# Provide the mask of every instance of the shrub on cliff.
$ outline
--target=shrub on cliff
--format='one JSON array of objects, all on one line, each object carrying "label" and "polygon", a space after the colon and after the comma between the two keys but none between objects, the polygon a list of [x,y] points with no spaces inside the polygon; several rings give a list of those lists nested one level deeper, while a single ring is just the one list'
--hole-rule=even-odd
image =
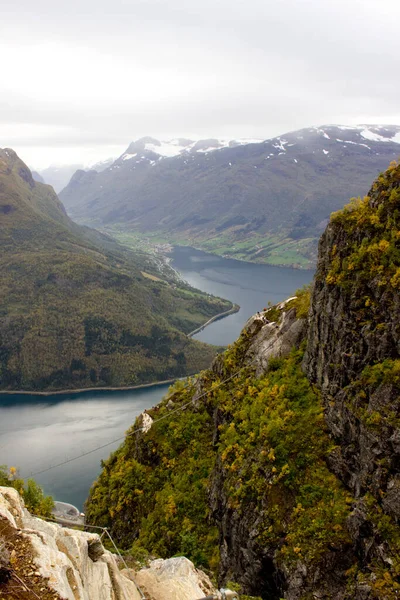
[{"label": "shrub on cliff", "polygon": [[47,517],[51,517],[51,512],[54,506],[54,499],[50,496],[46,496],[41,488],[34,479],[28,479],[26,482],[17,476],[17,471],[13,466],[9,469],[5,466],[0,466],[0,486],[7,486],[12,487],[18,491],[24,500],[26,508],[32,513],[39,516]]}]

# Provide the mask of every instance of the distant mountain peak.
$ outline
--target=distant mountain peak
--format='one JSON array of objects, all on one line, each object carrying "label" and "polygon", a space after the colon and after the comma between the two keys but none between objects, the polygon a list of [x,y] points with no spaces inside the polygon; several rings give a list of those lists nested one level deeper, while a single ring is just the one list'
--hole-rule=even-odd
[{"label": "distant mountain peak", "polygon": [[356,136],[361,142],[366,141],[400,143],[400,125],[388,125],[366,124],[361,124],[352,126],[335,124],[330,124],[317,127],[312,127],[307,129],[303,129],[293,133],[309,133],[313,135],[316,133],[322,135],[328,139],[332,137],[339,142],[347,142],[346,135],[353,139],[351,136]]},{"label": "distant mountain peak", "polygon": [[174,235],[187,244],[223,252],[236,258],[280,264],[311,266],[316,254],[317,238],[331,212],[341,208],[349,196],[366,195],[370,181],[400,155],[400,125],[361,124],[353,126],[328,124],[284,133],[268,140],[228,140],[213,138],[192,142],[185,140],[156,141],[145,138],[132,143],[126,152],[109,168],[94,177],[87,175],[63,191],[61,197],[74,217],[106,225],[119,223],[134,230],[162,232],[166,235]]},{"label": "distant mountain peak", "polygon": [[126,161],[135,158],[137,163],[143,160],[153,160],[155,154],[162,158],[170,158],[186,154],[193,155],[200,153],[205,153],[212,152],[226,148],[231,148],[252,143],[261,143],[263,139],[231,139],[231,140],[215,138],[204,139],[195,141],[184,138],[175,138],[171,140],[165,140],[161,141],[151,137],[147,136],[132,142],[124,153],[118,160]]},{"label": "distant mountain peak", "polygon": [[3,171],[14,172],[31,188],[35,187],[35,182],[32,176],[31,172],[27,166],[18,156],[15,151],[9,148],[1,149],[0,147],[0,172]]}]

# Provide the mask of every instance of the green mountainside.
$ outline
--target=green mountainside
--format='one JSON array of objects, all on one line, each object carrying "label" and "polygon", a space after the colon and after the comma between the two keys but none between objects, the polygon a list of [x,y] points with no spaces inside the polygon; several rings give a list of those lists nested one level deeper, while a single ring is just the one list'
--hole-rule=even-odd
[{"label": "green mountainside", "polygon": [[60,196],[70,215],[80,222],[123,234],[134,232],[144,233],[155,241],[171,241],[244,260],[300,267],[314,267],[317,255],[317,244],[332,211],[340,209],[350,196],[364,195],[375,176],[400,154],[399,126],[353,127],[326,126],[296,131],[262,142],[217,149],[185,152],[170,158],[158,156],[156,146],[146,143],[147,138],[133,143],[113,165],[100,173],[77,171]]},{"label": "green mountainside", "polygon": [[216,573],[221,585],[236,580],[243,592],[269,600],[394,600],[400,596],[400,319],[400,165],[393,164],[377,179],[365,200],[355,201],[333,216],[320,242],[317,274],[311,290],[299,290],[294,298],[251,318],[237,341],[199,377],[174,385],[166,399],[133,424],[122,446],[104,462],[102,473],[91,489],[87,510],[88,522],[108,527],[121,545],[135,556],[184,554]]},{"label": "green mountainside", "polygon": [[187,338],[187,334],[213,316],[231,308],[231,303],[201,293],[180,282],[166,266],[161,272],[149,257],[133,253],[106,236],[72,222],[51,187],[34,181],[30,171],[12,150],[7,149],[0,152],[0,390],[50,390],[104,386],[128,386],[183,376],[207,365],[217,349]]}]

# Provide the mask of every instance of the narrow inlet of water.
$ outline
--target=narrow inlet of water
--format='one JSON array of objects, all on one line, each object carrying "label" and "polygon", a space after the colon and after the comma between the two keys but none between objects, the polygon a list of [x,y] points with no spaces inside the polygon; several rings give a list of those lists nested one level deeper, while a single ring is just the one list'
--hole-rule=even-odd
[{"label": "narrow inlet of water", "polygon": [[[0,464],[19,467],[22,476],[27,477],[51,466],[71,459],[112,441],[116,441],[102,449],[57,468],[35,475],[35,479],[44,487],[46,493],[53,495],[55,499],[71,503],[82,509],[91,485],[101,471],[101,459],[106,459],[121,443],[126,431],[142,411],[156,405],[167,392],[168,385],[128,391],[96,391],[43,397],[35,395],[0,395]],[[190,248],[177,247],[172,254],[172,266],[192,285],[208,293],[226,298],[240,305],[240,311],[212,324],[194,337],[203,341],[219,345],[227,345],[236,339],[248,317],[267,305],[269,301],[275,303],[293,295],[296,289],[310,282],[314,273],[305,271],[245,263],[212,255]]]}]

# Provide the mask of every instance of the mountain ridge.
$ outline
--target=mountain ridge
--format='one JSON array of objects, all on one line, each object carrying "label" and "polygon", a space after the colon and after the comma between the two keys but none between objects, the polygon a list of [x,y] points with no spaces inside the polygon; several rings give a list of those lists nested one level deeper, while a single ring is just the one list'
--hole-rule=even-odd
[{"label": "mountain ridge", "polygon": [[[400,126],[350,127],[325,126],[296,131],[261,142],[199,151],[193,149],[171,157],[160,157],[153,148],[141,151],[135,144],[101,174],[77,174],[60,195],[67,209],[77,220],[115,231],[137,232],[176,243],[192,246],[244,260],[311,268],[316,260],[317,241],[325,226],[331,212],[340,208],[350,195],[365,195],[371,180],[399,155]],[[149,145],[145,140],[139,144],[142,149]]]},{"label": "mountain ridge", "polygon": [[29,169],[11,149],[0,150],[0,240],[2,251],[0,258],[0,389],[36,391],[100,387],[123,387],[175,378],[194,371],[215,353],[215,348],[188,338],[188,333],[215,315],[232,307],[231,303],[204,294],[177,280],[176,275],[165,265],[156,264],[152,258],[134,253],[118,244],[110,237],[72,222],[51,186],[35,182]]},{"label": "mountain ridge", "polygon": [[51,164],[45,168],[39,168],[35,170],[32,170],[33,177],[40,183],[45,183],[51,185],[58,194],[68,183],[75,172],[80,169],[85,170],[83,171],[95,170],[99,172],[111,166],[115,159],[110,157],[99,161],[90,161],[89,163],[57,164]]}]

